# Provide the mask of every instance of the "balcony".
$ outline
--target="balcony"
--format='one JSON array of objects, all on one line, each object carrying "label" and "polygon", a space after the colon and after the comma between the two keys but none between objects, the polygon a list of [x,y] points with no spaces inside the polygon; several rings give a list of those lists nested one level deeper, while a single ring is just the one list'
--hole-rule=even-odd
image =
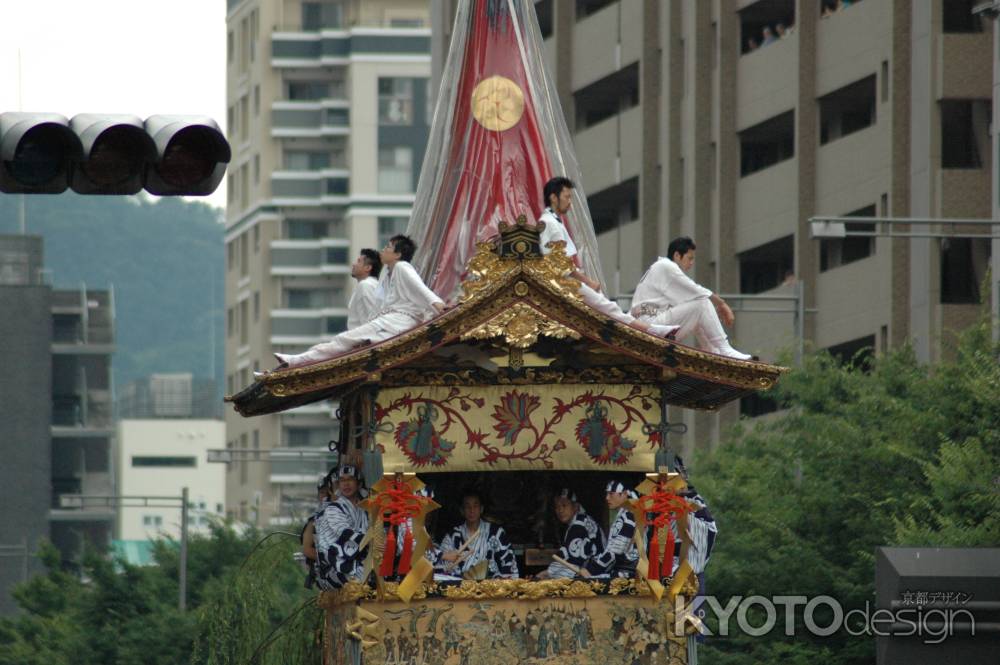
[{"label": "balcony", "polygon": [[84,393],[57,393],[53,394],[51,433],[53,437],[81,437],[100,438],[113,436],[114,430],[110,392],[106,390],[89,390]]},{"label": "balcony", "polygon": [[402,58],[411,58],[415,56],[430,58],[430,30],[426,28],[396,28],[357,27],[347,30],[321,30],[317,32],[284,31],[272,33],[271,65],[276,68],[303,67],[322,67],[348,63],[353,58],[379,56],[398,56]]},{"label": "balcony", "polygon": [[[817,279],[816,302],[821,303],[816,315],[817,346],[824,347],[857,336],[858,331],[876,331],[888,321],[891,301],[891,280],[888,274],[888,263],[869,258],[849,263],[819,274]],[[856,297],[862,293],[865,297]]]},{"label": "balcony", "polygon": [[343,99],[324,99],[315,101],[277,101],[272,104],[272,123],[271,136],[275,138],[318,138],[330,136],[348,136],[350,129],[350,115],[349,102]]},{"label": "balcony", "polygon": [[789,159],[741,178],[737,183],[736,230],[736,250],[742,251],[759,246],[795,231],[797,227],[798,191],[797,160]]},{"label": "balcony", "polygon": [[879,70],[882,61],[891,60],[892,46],[891,3],[864,0],[819,20],[816,36],[817,42],[817,94],[823,95]]},{"label": "balcony", "polygon": [[326,169],[303,171],[276,171],[272,173],[271,180],[272,196],[276,205],[345,205],[348,201],[350,186],[349,172],[343,169]]},{"label": "balcony", "polygon": [[[816,196],[823,209],[845,209],[862,201],[877,201],[882,193],[888,191],[891,166],[890,134],[888,122],[871,126],[820,146],[817,155],[816,174]],[[845,195],[849,198],[840,204],[839,200]],[[831,201],[838,201],[835,206]]]},{"label": "balcony", "polygon": [[[575,137],[579,160],[583,173],[583,180],[589,192],[598,192],[637,175],[640,171],[642,155],[642,125],[641,108],[637,106],[600,122],[577,133]],[[618,154],[608,147],[618,146]]]},{"label": "balcony", "polygon": [[331,465],[336,462],[337,454],[325,448],[278,448],[272,450],[270,456],[270,482],[278,484],[314,484],[327,473]]},{"label": "balcony", "polygon": [[745,54],[739,57],[737,75],[737,129],[743,129],[755,125],[796,106],[798,85],[798,55],[799,35],[797,31],[789,36]]},{"label": "balcony", "polygon": [[343,275],[350,274],[349,255],[350,242],[346,239],[336,238],[323,238],[316,240],[275,240],[270,243],[271,265],[271,275],[276,276],[302,276]]},{"label": "balcony", "polygon": [[612,43],[611,48],[593,48],[593,44],[607,44],[619,34],[619,3],[614,3],[580,20],[575,24],[572,41],[573,51],[571,80],[573,89],[577,90],[615,72],[622,64],[618,50]]}]

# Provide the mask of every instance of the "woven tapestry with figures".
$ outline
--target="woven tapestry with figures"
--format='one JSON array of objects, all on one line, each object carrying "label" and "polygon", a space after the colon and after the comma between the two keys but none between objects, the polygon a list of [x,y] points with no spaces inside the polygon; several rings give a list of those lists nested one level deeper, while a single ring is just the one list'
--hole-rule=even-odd
[{"label": "woven tapestry with figures", "polygon": [[466,387],[448,386],[410,387],[381,390],[376,408],[377,442],[382,452],[386,472],[410,470],[436,471],[529,470],[561,469],[568,470],[652,470],[659,433],[646,433],[645,426],[659,422],[659,398],[655,385],[546,385]]}]

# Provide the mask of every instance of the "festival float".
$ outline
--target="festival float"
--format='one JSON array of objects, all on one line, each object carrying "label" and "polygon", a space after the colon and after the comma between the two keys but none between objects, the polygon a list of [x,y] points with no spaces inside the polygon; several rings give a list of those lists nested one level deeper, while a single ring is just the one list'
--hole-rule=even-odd
[{"label": "festival float", "polygon": [[[691,541],[686,523],[693,508],[668,446],[668,406],[710,411],[775,384],[784,369],[763,363],[724,358],[614,322],[583,303],[573,268],[601,276],[596,242],[570,140],[555,93],[543,67],[533,3],[516,0],[470,0],[460,4],[408,233],[419,244],[414,264],[428,285],[455,306],[398,336],[313,365],[271,372],[228,400],[246,417],[282,411],[325,399],[339,402],[340,457],[361,466],[371,491],[363,505],[370,515],[364,580],[322,593],[324,662],[333,665],[481,665],[520,663],[687,663],[696,661],[690,621],[674,621],[688,609],[699,584],[686,560]],[[555,489],[571,483],[594,516],[600,518],[606,477],[627,478],[639,491],[628,507],[635,517],[639,564],[635,578],[596,579],[584,577],[536,580],[526,577],[549,563],[559,538],[548,504]],[[490,521],[503,526],[515,548],[521,579],[483,579],[482,571],[457,579],[439,579],[424,555],[442,523],[458,519],[440,506],[454,507],[469,484],[488,497]],[[542,209],[542,186],[551,175],[565,175],[577,182],[568,227],[579,252],[571,259],[559,242],[543,256],[535,221]],[[426,483],[434,486],[434,500],[420,492]]]}]

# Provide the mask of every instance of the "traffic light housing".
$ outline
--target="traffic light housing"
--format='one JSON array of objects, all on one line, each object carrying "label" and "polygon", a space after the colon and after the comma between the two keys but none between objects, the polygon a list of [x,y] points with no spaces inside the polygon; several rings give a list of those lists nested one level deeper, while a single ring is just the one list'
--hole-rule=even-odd
[{"label": "traffic light housing", "polygon": [[221,182],[231,157],[230,146],[214,121],[200,116],[156,115],[143,121],[134,115],[79,114],[69,120],[57,114],[20,113],[1,113],[0,118],[0,193],[60,193],[69,188],[80,194],[134,194],[143,189],[157,196],[182,195],[196,196],[211,194]]}]

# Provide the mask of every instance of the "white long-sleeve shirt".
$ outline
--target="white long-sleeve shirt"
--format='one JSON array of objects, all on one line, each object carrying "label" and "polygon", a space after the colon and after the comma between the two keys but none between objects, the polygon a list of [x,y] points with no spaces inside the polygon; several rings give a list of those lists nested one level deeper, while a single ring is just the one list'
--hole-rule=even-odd
[{"label": "white long-sleeve shirt", "polygon": [[544,223],[544,227],[540,233],[540,248],[543,255],[550,253],[551,249],[546,247],[547,243],[554,241],[562,241],[566,242],[565,249],[566,256],[572,257],[577,254],[577,249],[564,224],[560,218],[550,208],[546,208],[538,220]]},{"label": "white long-sleeve shirt", "polygon": [[666,257],[660,257],[646,272],[637,285],[632,301],[632,312],[634,316],[647,315],[655,311],[661,311],[680,304],[701,298],[710,298],[712,291],[698,284],[685,274],[678,264]]},{"label": "white long-sleeve shirt", "polygon": [[366,323],[378,313],[381,304],[379,298],[379,283],[377,279],[369,276],[357,282],[356,286],[348,304],[348,312],[347,329],[350,330]]},{"label": "white long-sleeve shirt", "polygon": [[382,298],[381,305],[377,314],[372,320],[384,314],[395,313],[405,314],[420,323],[434,314],[433,304],[444,302],[431,289],[427,287],[411,264],[405,261],[398,261],[390,268],[386,267],[380,276],[378,288]]}]

